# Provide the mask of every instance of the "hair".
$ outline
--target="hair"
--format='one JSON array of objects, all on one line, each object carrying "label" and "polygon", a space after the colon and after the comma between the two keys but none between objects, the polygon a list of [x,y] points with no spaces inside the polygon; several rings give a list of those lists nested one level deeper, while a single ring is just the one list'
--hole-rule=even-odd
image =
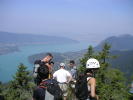
[{"label": "hair", "polygon": [[47,65],[41,65],[38,69],[38,74],[41,79],[47,79],[49,75],[49,70]]},{"label": "hair", "polygon": [[75,61],[74,60],[70,60],[69,64],[70,63],[75,64]]},{"label": "hair", "polygon": [[97,70],[92,68],[90,69],[86,69],[85,74],[89,73],[93,74],[89,76],[91,77],[94,77],[95,75],[95,70]]},{"label": "hair", "polygon": [[46,56],[49,56],[53,58],[53,55],[50,53],[46,53]]}]

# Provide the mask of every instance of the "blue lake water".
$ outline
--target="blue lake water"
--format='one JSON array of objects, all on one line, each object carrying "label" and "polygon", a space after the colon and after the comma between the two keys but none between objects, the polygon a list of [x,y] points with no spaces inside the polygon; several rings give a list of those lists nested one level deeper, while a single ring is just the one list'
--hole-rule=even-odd
[{"label": "blue lake water", "polygon": [[15,73],[17,69],[17,66],[21,63],[22,63],[28,67],[28,70],[32,70],[33,66],[32,68],[33,64],[32,66],[28,61],[28,56],[39,53],[44,52],[59,52],[64,53],[62,52],[76,51],[83,50],[81,49],[85,49],[90,45],[87,43],[76,43],[72,44],[61,44],[55,45],[57,44],[51,45],[33,45],[23,46],[19,48],[20,50],[20,52],[16,52],[4,55],[1,55],[0,58],[0,81],[5,82],[6,82],[12,79],[12,77]]}]

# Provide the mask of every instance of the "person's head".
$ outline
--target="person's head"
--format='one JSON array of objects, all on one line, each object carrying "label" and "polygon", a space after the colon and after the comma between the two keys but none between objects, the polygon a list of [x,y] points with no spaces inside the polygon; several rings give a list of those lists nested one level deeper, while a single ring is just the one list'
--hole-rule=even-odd
[{"label": "person's head", "polygon": [[39,77],[43,80],[43,79],[47,79],[49,75],[49,70],[48,66],[44,65],[40,66],[38,69],[38,73]]},{"label": "person's head", "polygon": [[64,68],[63,69],[65,68],[65,64],[64,63],[60,63],[60,68]]},{"label": "person's head", "polygon": [[75,65],[75,61],[74,60],[70,60],[69,63],[69,65],[72,69]]},{"label": "person's head", "polygon": [[53,59],[53,55],[51,53],[47,53],[43,59],[43,61],[48,63]]}]

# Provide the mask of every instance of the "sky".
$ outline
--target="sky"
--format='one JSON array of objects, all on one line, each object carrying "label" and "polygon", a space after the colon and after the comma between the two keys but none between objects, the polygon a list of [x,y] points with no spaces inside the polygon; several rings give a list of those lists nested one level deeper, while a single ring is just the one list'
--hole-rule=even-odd
[{"label": "sky", "polygon": [[17,33],[20,34],[26,33],[35,34],[41,34],[59,36],[63,36],[68,37],[82,41],[91,42],[98,42],[110,36],[117,35],[128,34],[132,34],[133,36],[133,0],[0,0],[0,31],[11,32]]}]

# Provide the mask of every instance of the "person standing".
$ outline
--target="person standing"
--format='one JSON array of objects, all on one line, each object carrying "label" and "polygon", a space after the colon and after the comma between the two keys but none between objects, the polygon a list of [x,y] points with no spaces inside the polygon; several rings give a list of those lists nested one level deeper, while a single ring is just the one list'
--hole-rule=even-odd
[{"label": "person standing", "polygon": [[100,65],[98,60],[93,58],[92,58],[88,59],[88,61],[86,63],[86,68],[87,82],[89,94],[88,100],[92,100],[93,99],[98,100],[98,96],[96,94],[96,81],[95,76],[96,70],[100,68]]},{"label": "person standing", "polygon": [[74,60],[70,60],[69,65],[70,69],[71,68],[70,72],[72,76],[73,79],[75,80],[77,76],[77,68],[75,64],[75,61]]},{"label": "person standing", "polygon": [[51,63],[50,63],[53,58],[53,57],[51,53],[47,53],[44,58],[40,60],[36,60],[34,63],[34,68],[33,73],[34,81],[38,86],[40,84],[41,80],[41,79],[38,75],[38,69],[41,65],[42,66],[46,65],[48,67],[49,71],[52,71],[52,68]]},{"label": "person standing", "polygon": [[79,74],[77,80],[76,79],[75,90],[76,90],[75,93],[78,100],[99,100],[98,96],[96,94],[96,80],[95,76],[96,70],[100,68],[100,65],[98,60],[94,58],[91,58],[87,60],[86,65],[86,71]]},{"label": "person standing", "polygon": [[38,74],[41,79],[41,81],[39,85],[34,89],[33,94],[33,99],[31,100],[62,100],[62,92],[59,86],[57,81],[53,79],[49,79],[49,71],[48,66],[44,65],[42,67],[41,65],[38,69]]},{"label": "person standing", "polygon": [[63,99],[66,100],[67,100],[68,90],[68,84],[72,79],[72,77],[70,73],[66,70],[65,69],[65,64],[64,63],[60,63],[60,69],[56,71],[53,75],[53,78],[57,80],[59,83],[59,85],[63,93]]},{"label": "person standing", "polygon": [[[47,100],[45,99],[46,93],[46,89],[44,88],[40,88],[40,87],[39,84],[37,88],[33,91],[33,99],[31,100]],[[45,64],[44,66],[40,66],[38,69],[38,74],[41,79],[41,81],[40,84],[42,81],[43,81],[47,80],[49,75],[49,70],[47,66]],[[53,98],[53,97],[52,96],[52,98]]]},{"label": "person standing", "polygon": [[69,62],[70,72],[72,76],[72,80],[69,85],[71,93],[72,100],[77,100],[75,94],[75,85],[77,77],[77,68],[74,60],[70,60]]}]

